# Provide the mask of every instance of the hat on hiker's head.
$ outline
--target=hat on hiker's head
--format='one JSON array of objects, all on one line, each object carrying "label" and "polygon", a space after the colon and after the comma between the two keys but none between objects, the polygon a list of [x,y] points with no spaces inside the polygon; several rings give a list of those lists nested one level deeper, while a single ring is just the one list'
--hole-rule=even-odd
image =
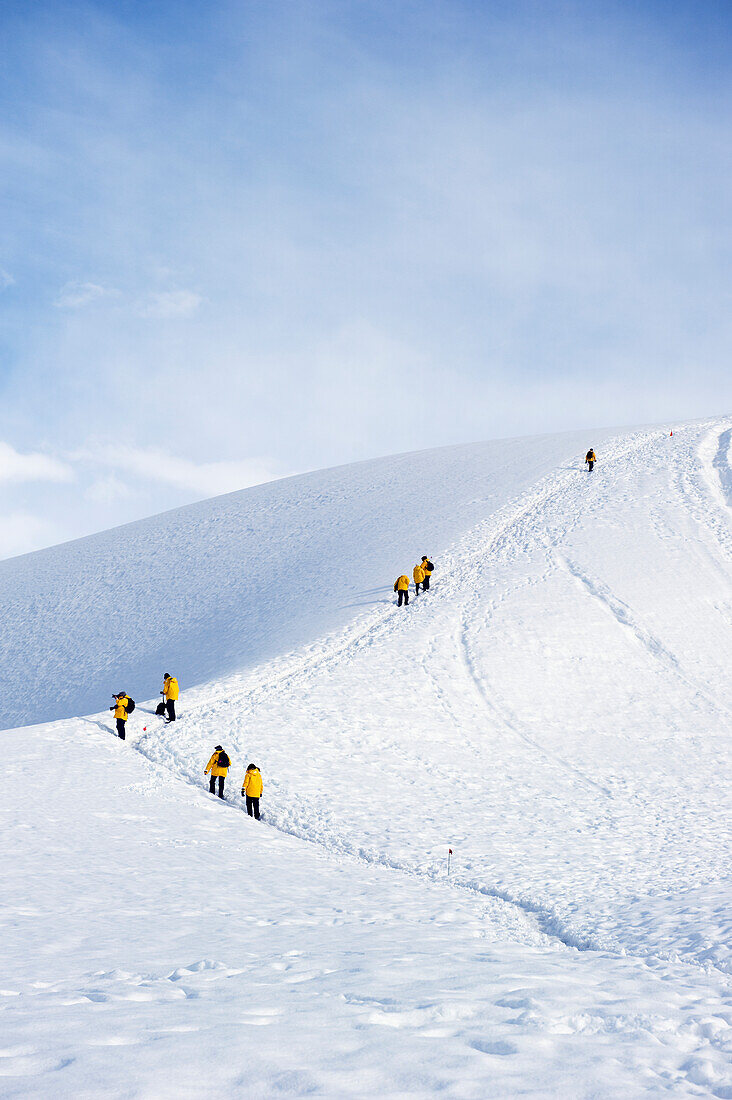
[{"label": "hat on hiker's head", "polygon": [[168,678],[170,677],[170,673],[166,672],[164,672],[164,678]]},{"label": "hat on hiker's head", "polygon": [[257,766],[253,763],[249,763],[247,766],[247,770],[258,770]]},{"label": "hat on hiker's head", "polygon": [[428,560],[426,555],[423,555],[421,559],[423,561]]},{"label": "hat on hiker's head", "polygon": [[220,745],[216,745],[215,747],[215,751],[223,751],[223,747]]}]

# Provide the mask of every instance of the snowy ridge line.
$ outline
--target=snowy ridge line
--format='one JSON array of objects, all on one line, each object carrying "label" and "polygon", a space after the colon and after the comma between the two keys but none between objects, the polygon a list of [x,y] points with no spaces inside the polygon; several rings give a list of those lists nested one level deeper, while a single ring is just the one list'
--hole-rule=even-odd
[{"label": "snowy ridge line", "polygon": [[[387,633],[401,629],[401,620],[394,617],[394,607],[390,600],[388,607],[375,608],[356,619],[346,628],[327,635],[305,648],[264,663],[264,675],[247,671],[227,678],[225,691],[229,700],[244,704],[252,711],[271,691],[285,689],[300,681],[304,675],[335,665],[375,643]],[[450,595],[464,591],[464,571],[467,566],[483,561],[490,552],[511,546],[510,531],[538,507],[548,503],[574,483],[580,468],[573,468],[546,476],[536,487],[521,494],[517,501],[504,506],[489,519],[481,521],[475,528],[446,550],[442,557],[438,577],[430,591]],[[609,445],[603,462],[613,464],[658,435],[658,431],[644,431],[620,437],[616,446]],[[196,686],[190,693],[210,690],[216,683]],[[418,613],[419,604],[411,602],[410,615]]]},{"label": "snowy ridge line", "polygon": [[[393,617],[393,605],[390,600],[388,607],[372,609],[357,618],[344,628],[329,634],[308,646],[264,663],[265,675],[248,671],[228,677],[226,692],[230,699],[254,709],[269,692],[295,684],[305,675],[337,664],[379,640],[400,622]],[[433,578],[433,589],[445,590],[446,583],[475,559],[482,559],[495,548],[509,545],[507,534],[524,516],[530,514],[537,504],[560,492],[573,481],[581,467],[571,467],[560,482],[561,475],[549,474],[536,487],[521,494],[517,501],[503,506],[490,519],[481,521],[475,528],[446,549],[442,557],[436,585]],[[616,447],[609,445],[606,453],[608,462],[619,459],[636,444],[627,442],[628,436],[621,436]],[[213,684],[201,684],[191,692],[209,691]],[[644,439],[657,433],[636,433]],[[410,605],[410,614],[414,615],[419,605]]]},{"label": "snowy ridge line", "polygon": [[[387,574],[400,575],[416,550],[441,557],[449,545],[572,454],[578,458],[585,437],[567,433],[535,439],[489,441],[392,456],[279,481],[176,509],[29,556],[0,563],[0,648],[6,647],[0,703],[0,725],[4,728],[93,712],[98,708],[97,677],[120,674],[141,700],[154,693],[163,663],[172,663],[187,690],[258,669],[287,653],[301,652],[313,639],[336,634],[363,614],[385,606]],[[26,692],[27,655],[45,651],[44,666],[53,674],[52,692]],[[417,467],[430,482],[429,503],[414,481]],[[165,604],[176,610],[172,615],[153,614],[151,608]],[[607,429],[597,441],[603,443],[614,433]]]},{"label": "snowy ridge line", "polygon": [[721,712],[732,722],[732,709],[692,679],[684,672],[678,659],[667,647],[637,620],[627,603],[614,595],[610,589],[601,582],[594,582],[574,563],[559,554],[555,554],[556,562],[576,580],[581,589],[600,604],[621,627],[655,660],[659,661],[664,668],[675,676],[696,695],[705,700],[712,709]]}]

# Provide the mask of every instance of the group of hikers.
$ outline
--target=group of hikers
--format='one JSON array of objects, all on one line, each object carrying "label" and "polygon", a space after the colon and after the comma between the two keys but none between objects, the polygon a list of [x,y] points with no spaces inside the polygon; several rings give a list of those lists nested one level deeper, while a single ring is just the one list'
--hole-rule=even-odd
[{"label": "group of hikers", "polygon": [[[217,745],[204,771],[204,775],[210,775],[209,790],[211,794],[218,793],[219,798],[224,799],[224,785],[228,770],[231,766],[230,758],[221,745]],[[256,764],[250,763],[247,767],[242,785],[241,795],[246,798],[246,807],[248,815],[260,820],[259,800],[263,791],[263,779]]]},{"label": "group of hikers", "polygon": [[[421,585],[423,592],[429,591],[431,575],[434,570],[434,565],[427,557],[423,555],[420,563],[414,566],[413,573],[413,579],[415,587],[415,594],[419,594]],[[398,601],[397,606],[408,605],[410,580],[407,575],[403,574],[395,581],[393,589],[398,595]]]},{"label": "group of hikers", "polygon": [[[156,710],[156,715],[165,717],[167,723],[176,721],[175,703],[179,696],[179,688],[177,679],[166,672],[164,676],[163,690],[159,693],[164,697]],[[135,702],[127,692],[123,691],[111,696],[116,701],[109,709],[114,712],[116,723],[116,732],[120,739],[125,740],[125,729],[128,718],[135,708]]]},{"label": "group of hikers", "polygon": [[[204,771],[204,775],[210,775],[209,792],[215,795],[218,781],[218,797],[224,799],[224,784],[231,762],[229,757],[221,745],[217,745]],[[247,767],[242,786],[241,796],[246,798],[246,807],[248,815],[260,820],[259,800],[263,790],[262,777],[256,765],[251,762]],[[165,672],[163,690],[159,693],[164,697],[156,709],[156,715],[164,717],[167,723],[176,721],[175,703],[179,697],[179,687],[177,678]],[[117,736],[122,740],[126,740],[126,722],[136,706],[135,702],[127,692],[122,691],[112,696],[115,702],[109,709],[114,712]]]}]

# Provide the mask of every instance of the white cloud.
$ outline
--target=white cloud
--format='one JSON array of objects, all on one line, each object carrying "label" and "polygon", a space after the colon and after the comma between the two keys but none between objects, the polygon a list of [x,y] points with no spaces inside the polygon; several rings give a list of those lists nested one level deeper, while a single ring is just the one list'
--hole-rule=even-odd
[{"label": "white cloud", "polygon": [[148,479],[168,484],[183,491],[208,496],[223,494],[276,478],[277,474],[268,460],[258,459],[199,463],[154,449],[135,449],[129,448],[112,458],[118,468]]},{"label": "white cloud", "polygon": [[30,552],[44,545],[50,545],[57,540],[52,526],[35,516],[22,512],[16,512],[2,516],[0,524],[0,559]]},{"label": "white cloud", "polygon": [[0,268],[0,291],[4,290],[15,283],[15,279],[4,269]]},{"label": "white cloud", "polygon": [[73,281],[64,285],[61,289],[58,296],[54,302],[55,306],[60,309],[79,309],[103,297],[117,296],[119,292],[113,289],[89,282],[79,282]]},{"label": "white cloud", "polygon": [[0,484],[41,481],[60,482],[73,481],[74,473],[69,465],[50,456],[38,453],[21,454],[8,444],[0,440]]},{"label": "white cloud", "polygon": [[[115,447],[94,447],[68,456],[71,462],[107,467],[121,474],[131,476],[140,481],[168,485],[186,494],[202,497],[219,495],[286,476],[273,462],[264,458],[199,463],[156,448]],[[98,478],[87,492],[87,496],[101,503],[109,503],[127,496],[131,491],[127,484],[113,474],[108,478]]]},{"label": "white cloud", "polygon": [[85,498],[96,504],[111,505],[123,500],[127,500],[132,494],[130,487],[116,476],[112,474],[107,476],[96,479],[85,492]]},{"label": "white cloud", "polygon": [[152,293],[141,308],[142,315],[147,317],[167,319],[188,316],[195,312],[202,301],[202,296],[194,292],[186,290]]},{"label": "white cloud", "polygon": [[0,559],[22,554],[154,514],[198,500],[230,492],[284,476],[284,470],[266,459],[196,462],[154,447],[114,446],[98,440],[73,452],[59,451],[57,457],[38,453],[20,454],[0,440]]}]

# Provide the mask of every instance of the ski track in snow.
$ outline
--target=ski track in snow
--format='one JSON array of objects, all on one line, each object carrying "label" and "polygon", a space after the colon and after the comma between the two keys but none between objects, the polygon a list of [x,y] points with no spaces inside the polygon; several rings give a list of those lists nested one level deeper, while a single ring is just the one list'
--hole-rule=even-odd
[{"label": "ski track in snow", "polygon": [[577,565],[557,554],[557,562],[577,581],[579,586],[603,607],[609,614],[639,645],[690,689],[691,693],[705,700],[712,710],[720,711],[728,720],[732,721],[732,709],[706,689],[703,685],[697,683],[683,671],[678,658],[664,646],[662,642],[640,623],[636,619],[630,607],[622,600],[617,597],[604,585],[589,578]]},{"label": "ski track in snow", "polygon": [[732,468],[729,464],[729,444],[732,428],[721,429],[715,424],[704,436],[697,449],[698,463],[676,461],[676,482],[688,508],[702,532],[706,531],[711,538],[714,549],[727,565],[732,563],[732,524],[730,514],[730,487],[732,483]]}]

